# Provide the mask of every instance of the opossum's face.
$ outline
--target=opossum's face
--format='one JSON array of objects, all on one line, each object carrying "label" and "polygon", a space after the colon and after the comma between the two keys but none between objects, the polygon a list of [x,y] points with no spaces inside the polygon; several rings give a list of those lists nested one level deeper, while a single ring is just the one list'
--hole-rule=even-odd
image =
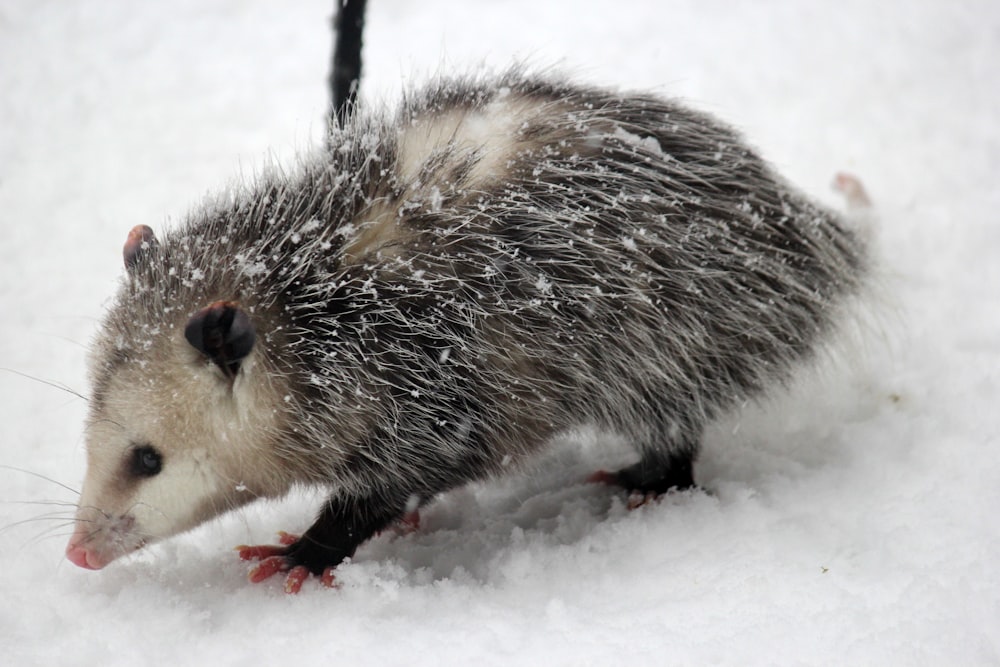
[{"label": "opossum's face", "polygon": [[67,547],[67,557],[82,568],[99,569],[120,556],[193,527],[225,511],[262,496],[275,496],[287,491],[288,482],[267,474],[276,464],[273,443],[279,418],[272,410],[260,410],[261,402],[274,406],[273,396],[262,397],[261,392],[275,389],[260,382],[261,362],[254,349],[254,331],[245,315],[232,304],[221,301],[193,315],[186,324],[165,325],[142,344],[109,361],[108,353],[116,348],[113,340],[100,340],[95,357],[94,391],[86,434],[88,464],[73,535]]}]

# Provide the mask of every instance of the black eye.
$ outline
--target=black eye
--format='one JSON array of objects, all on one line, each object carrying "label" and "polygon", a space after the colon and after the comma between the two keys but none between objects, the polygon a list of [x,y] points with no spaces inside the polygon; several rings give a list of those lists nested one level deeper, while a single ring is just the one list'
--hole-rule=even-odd
[{"label": "black eye", "polygon": [[159,452],[155,448],[150,445],[141,445],[135,447],[132,451],[132,456],[130,464],[130,470],[133,475],[139,477],[151,477],[156,475],[162,470],[162,458]]}]

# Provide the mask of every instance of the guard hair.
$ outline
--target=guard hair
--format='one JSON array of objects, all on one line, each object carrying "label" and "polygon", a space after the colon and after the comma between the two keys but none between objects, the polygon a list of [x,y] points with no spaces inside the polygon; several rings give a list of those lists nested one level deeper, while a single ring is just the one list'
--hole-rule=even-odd
[{"label": "guard hair", "polygon": [[86,567],[100,567],[119,555],[261,496],[281,496],[295,484],[322,485],[331,494],[313,528],[282,553],[288,564],[320,573],[350,555],[359,543],[402,516],[411,505],[525,459],[558,435],[586,423],[617,432],[635,446],[640,462],[613,477],[625,486],[654,494],[690,485],[701,434],[709,422],[786,380],[794,368],[810,361],[871,272],[864,236],[838,214],[809,200],[775,173],[735,131],[709,116],[667,98],[577,85],[516,70],[497,75],[442,78],[406,94],[397,112],[363,110],[331,133],[328,148],[207,203],[174,230],[133,241],[128,272],[100,330],[92,358],[92,412],[87,431],[89,467],[70,558]]}]

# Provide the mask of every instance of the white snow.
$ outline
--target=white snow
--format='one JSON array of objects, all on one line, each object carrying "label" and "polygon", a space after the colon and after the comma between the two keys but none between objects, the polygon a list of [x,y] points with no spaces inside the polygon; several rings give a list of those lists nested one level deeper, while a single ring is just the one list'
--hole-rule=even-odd
[{"label": "white snow", "polygon": [[529,471],[457,491],[426,508],[418,533],[376,537],[338,572],[343,588],[327,591],[311,581],[299,596],[285,596],[278,581],[251,586],[231,546],[272,541],[276,530],[303,531],[321,500],[315,494],[246,509],[95,573],[78,569],[62,559],[74,495],[83,474],[85,401],[45,382],[86,392],[85,348],[122,269],[120,247],[134,224],[168,227],[205,196],[322,141],[332,2],[186,0],[166,2],[0,2],[0,368],[0,465],[0,480],[0,654],[8,665],[274,664],[407,665],[1000,665],[1000,220],[1000,6],[994,0],[767,2],[629,0],[573,3],[371,0],[362,92],[367,99],[397,99],[402,83],[435,72],[504,66],[516,59],[559,67],[586,81],[679,96],[740,126],[790,180],[826,202],[840,204],[828,186],[837,169],[858,173],[875,201],[885,265],[880,331],[859,348],[846,346],[784,395],[710,429],[697,475],[708,492],[678,494],[633,512],[610,489],[579,483],[591,471],[626,461],[629,450],[613,439],[584,431],[566,439]]},{"label": "white snow", "polygon": [[643,137],[627,131],[617,126],[612,136],[636,148],[648,153],[659,156],[665,156],[662,147],[654,137]]}]

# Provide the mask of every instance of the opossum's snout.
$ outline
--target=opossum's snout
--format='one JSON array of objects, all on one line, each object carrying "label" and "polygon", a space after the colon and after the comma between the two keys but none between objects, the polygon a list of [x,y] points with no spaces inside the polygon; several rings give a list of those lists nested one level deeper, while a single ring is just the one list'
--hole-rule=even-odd
[{"label": "opossum's snout", "polygon": [[[66,548],[67,559],[85,569],[98,569],[151,543],[164,540],[262,496],[275,497],[288,491],[290,481],[269,474],[275,434],[280,432],[278,411],[258,407],[275,405],[275,395],[288,395],[286,388],[263,381],[256,329],[248,314],[233,300],[217,300],[189,316],[182,324],[157,308],[124,318],[110,317],[96,344],[92,368],[95,389],[87,429],[87,467],[74,532]],[[142,249],[138,232],[133,244],[137,254],[155,252],[155,246]],[[142,258],[125,258],[132,271],[141,266]]]},{"label": "opossum's snout", "polygon": [[[89,504],[84,500],[77,513],[75,530],[66,548],[67,559],[84,569],[101,569],[116,558],[141,548],[148,540],[137,532],[136,516],[132,510],[116,514],[102,509],[97,505]],[[162,454],[150,444],[139,444],[129,448],[122,465],[121,477],[129,484],[134,485],[160,474],[163,468]],[[90,489],[85,488],[84,499],[89,499]],[[143,506],[137,503],[133,508]]]},{"label": "opossum's snout", "polygon": [[66,558],[81,568],[94,570],[101,569],[117,558],[142,547],[146,542],[134,534],[135,518],[129,515],[118,517],[103,517],[104,521],[88,519],[84,516],[78,515],[76,528],[66,548]]},{"label": "opossum's snout", "polygon": [[[131,231],[123,252],[129,276],[117,308],[109,314],[95,344],[91,364],[93,395],[87,429],[87,468],[73,534],[66,548],[66,557],[81,568],[98,569],[149,544],[169,538],[262,496],[274,497],[289,491],[290,481],[271,474],[273,444],[281,430],[276,397],[290,394],[281,382],[265,376],[256,324],[227,287],[209,288],[208,305],[181,319],[190,307],[174,304],[175,293],[162,283],[180,269],[160,267],[165,252],[149,228],[140,226]],[[164,301],[145,297],[147,289],[165,291]]]}]

